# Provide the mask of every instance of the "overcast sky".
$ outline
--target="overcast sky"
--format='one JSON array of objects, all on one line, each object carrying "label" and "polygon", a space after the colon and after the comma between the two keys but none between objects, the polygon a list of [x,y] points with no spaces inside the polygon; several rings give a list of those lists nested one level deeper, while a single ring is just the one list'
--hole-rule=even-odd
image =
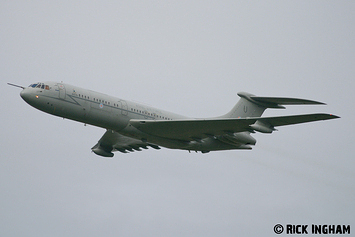
[{"label": "overcast sky", "polygon": [[[10,1],[0,0],[0,90],[2,101],[1,123],[0,196],[0,236],[264,236],[277,236],[273,231],[274,224],[338,224],[351,225],[351,233],[355,232],[354,110],[355,66],[355,1],[171,1]],[[322,112],[337,114],[341,119],[283,127],[273,134],[254,134],[258,142],[252,151],[226,151],[204,154],[164,149],[157,151],[153,149],[128,154],[116,153],[113,159],[101,158],[90,151],[106,130],[47,115],[29,106],[19,97],[20,89],[5,85],[10,82],[25,86],[38,81],[60,81],[126,99],[141,102],[169,111],[196,118],[219,116],[229,111],[238,100],[237,92],[244,91],[261,96],[286,96],[323,101],[327,106],[288,106],[286,110],[267,110],[263,115],[268,116]]]}]

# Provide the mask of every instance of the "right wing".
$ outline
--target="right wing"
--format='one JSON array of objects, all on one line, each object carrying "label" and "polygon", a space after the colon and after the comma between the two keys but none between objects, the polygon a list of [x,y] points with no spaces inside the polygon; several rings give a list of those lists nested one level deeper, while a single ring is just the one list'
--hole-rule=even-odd
[{"label": "right wing", "polygon": [[223,135],[227,133],[234,133],[247,131],[250,129],[249,126],[258,120],[255,118],[214,118],[210,119],[193,119],[171,120],[151,120],[131,119],[130,124],[139,130],[147,134],[155,136],[174,140],[178,140],[187,142],[195,140],[200,140],[204,138],[216,136]]},{"label": "right wing", "polygon": [[332,119],[339,118],[338,116],[330,114],[326,114],[318,113],[317,114],[313,114],[295,115],[288,116],[268,117],[262,117],[257,120],[259,121],[268,123],[273,126],[280,126],[297,124],[302,123],[311,122],[315,121]]},{"label": "right wing", "polygon": [[322,114],[317,114],[296,115],[288,116],[268,117],[234,118],[223,118],[201,119],[168,120],[149,120],[131,119],[130,124],[142,132],[159,137],[184,141],[200,140],[207,137],[215,137],[221,135],[230,134],[248,131],[256,131],[269,133],[273,131],[275,126],[281,126],[323,120],[333,119],[338,118],[338,116],[327,114]]},{"label": "right wing", "polygon": [[129,150],[130,152],[137,151],[141,151],[141,149],[139,148],[147,149],[151,147],[155,149],[160,149],[160,147],[156,145],[149,143],[143,142],[139,140],[124,136],[112,130],[107,130],[100,140],[98,142],[92,149],[93,152],[98,155],[108,157],[113,157],[113,151],[119,151],[123,153],[127,153]]},{"label": "right wing", "polygon": [[251,128],[256,131],[264,133],[271,133],[275,130],[277,129],[273,128],[279,126],[291,125],[309,122],[339,118],[338,116],[330,114],[326,114],[319,113],[315,114],[295,115],[288,116],[266,117],[262,117],[257,120],[255,124],[250,125]]}]

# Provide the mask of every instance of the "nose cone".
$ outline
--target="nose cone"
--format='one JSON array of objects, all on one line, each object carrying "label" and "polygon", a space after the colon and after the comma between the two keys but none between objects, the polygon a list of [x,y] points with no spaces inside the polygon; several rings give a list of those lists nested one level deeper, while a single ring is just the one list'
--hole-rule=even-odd
[{"label": "nose cone", "polygon": [[32,97],[34,96],[32,95],[31,94],[28,90],[29,89],[23,89],[20,93],[20,95],[24,101],[25,101],[30,104],[31,98]]}]

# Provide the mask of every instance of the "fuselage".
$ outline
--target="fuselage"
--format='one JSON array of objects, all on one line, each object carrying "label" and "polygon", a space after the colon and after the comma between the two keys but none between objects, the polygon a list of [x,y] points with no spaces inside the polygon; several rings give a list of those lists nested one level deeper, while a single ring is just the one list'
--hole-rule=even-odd
[{"label": "fuselage", "polygon": [[[183,119],[187,117],[158,109],[145,105],[125,100],[112,96],[63,83],[49,82],[31,84],[20,93],[21,97],[30,105],[44,112],[57,116],[100,127],[113,130],[121,133],[129,124],[129,119],[164,120]],[[135,130],[133,128],[129,130]]]},{"label": "fuselage", "polygon": [[62,83],[46,82],[33,84],[29,87],[24,89],[21,93],[21,97],[28,103],[34,107],[45,112],[61,117],[67,118],[88,124],[119,131],[123,129],[127,126],[130,119],[149,119],[167,120],[188,118],[183,116],[133,102],[111,96],[101,93]]}]

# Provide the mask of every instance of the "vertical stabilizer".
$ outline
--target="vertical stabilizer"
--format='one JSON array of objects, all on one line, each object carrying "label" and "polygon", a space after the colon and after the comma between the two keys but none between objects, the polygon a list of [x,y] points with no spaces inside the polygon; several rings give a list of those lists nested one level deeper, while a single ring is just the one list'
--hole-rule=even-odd
[{"label": "vertical stabilizer", "polygon": [[241,97],[240,99],[230,112],[223,116],[221,117],[228,118],[235,118],[242,117],[240,118],[251,117],[260,117],[263,113],[267,107],[260,105],[259,104],[254,102],[250,97],[255,95],[249,93],[243,92],[239,92],[237,95]]}]

